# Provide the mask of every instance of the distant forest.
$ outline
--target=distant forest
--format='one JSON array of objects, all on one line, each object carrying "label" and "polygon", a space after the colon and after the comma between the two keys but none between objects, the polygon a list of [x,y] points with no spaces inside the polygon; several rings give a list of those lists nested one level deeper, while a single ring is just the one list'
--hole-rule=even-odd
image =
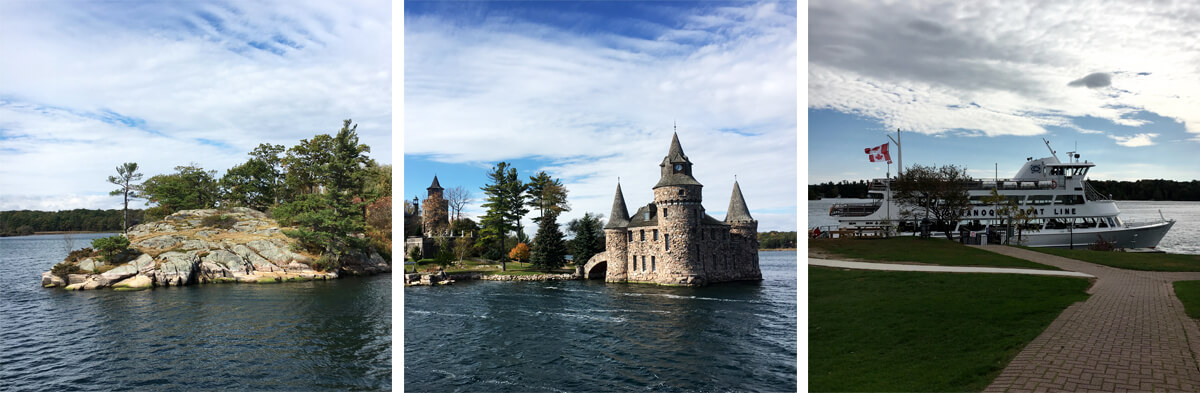
[{"label": "distant forest", "polygon": [[[54,231],[121,231],[122,210],[118,209],[103,210],[75,209],[55,212],[23,210],[17,211],[0,211],[0,236],[18,236],[29,235],[35,232]],[[143,210],[137,209],[129,210],[131,224],[141,222],[143,217]]]},{"label": "distant forest", "polygon": [[[1195,180],[1183,182],[1170,180],[1107,181],[1093,180],[1086,181],[1098,192],[1103,195],[1111,195],[1114,200],[1188,201],[1200,201],[1200,180]],[[853,182],[844,180],[837,183],[829,182],[807,186],[810,200],[818,196],[825,198],[841,197],[846,198],[867,198],[868,181],[863,180]]]},{"label": "distant forest", "polygon": [[797,232],[793,231],[785,232],[772,231],[768,232],[760,232],[757,234],[760,245],[760,249],[793,249],[797,247]]}]

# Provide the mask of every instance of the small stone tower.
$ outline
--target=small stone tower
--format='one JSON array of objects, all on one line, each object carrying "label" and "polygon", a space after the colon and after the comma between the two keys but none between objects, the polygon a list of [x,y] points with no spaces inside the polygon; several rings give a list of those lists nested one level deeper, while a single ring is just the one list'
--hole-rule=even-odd
[{"label": "small stone tower", "polygon": [[757,237],[757,221],[752,218],[746,204],[739,185],[735,179],[730,203],[724,223],[730,225],[730,240],[731,254],[743,258],[752,260],[753,264],[746,264],[741,266],[745,270],[739,274],[762,277],[759,268],[758,252],[759,244]]},{"label": "small stone tower", "polygon": [[606,255],[610,255],[612,259],[608,260],[608,265],[606,269],[606,281],[627,281],[628,271],[627,266],[628,262],[627,249],[629,237],[625,228],[629,225],[629,216],[622,191],[618,183],[609,222],[604,226],[606,245]]},{"label": "small stone tower", "polygon": [[449,229],[448,202],[443,198],[443,188],[440,186],[436,174],[431,185],[427,190],[427,197],[424,202],[422,218],[422,223],[423,233],[428,237],[446,234]]}]

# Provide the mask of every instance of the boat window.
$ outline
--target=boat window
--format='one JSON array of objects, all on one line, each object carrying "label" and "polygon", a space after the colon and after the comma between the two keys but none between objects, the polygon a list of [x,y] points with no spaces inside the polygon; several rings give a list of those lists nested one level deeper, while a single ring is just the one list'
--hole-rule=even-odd
[{"label": "boat window", "polygon": [[969,197],[969,204],[974,205],[984,205],[984,204],[983,200],[984,196],[973,196]]},{"label": "boat window", "polygon": [[1115,227],[1117,226],[1114,221],[1112,217],[1107,217],[1106,220],[1109,226],[1111,227]]},{"label": "boat window", "polygon": [[1083,195],[1061,195],[1055,198],[1056,204],[1063,205],[1067,205],[1084,204]]},{"label": "boat window", "polygon": [[1101,228],[1105,228],[1109,227],[1108,220],[1106,219],[1101,219],[1099,220],[1098,220],[1100,229]]},{"label": "boat window", "polygon": [[1022,204],[1023,198],[1024,200],[1024,195],[1009,195],[1011,196],[1007,196],[1007,197],[1009,204]]},{"label": "boat window", "polygon": [[1051,219],[1047,222],[1046,229],[1065,229],[1068,225],[1058,219]]},{"label": "boat window", "polygon": [[1054,197],[1050,195],[1030,195],[1027,204],[1032,205],[1046,205],[1051,203]]}]

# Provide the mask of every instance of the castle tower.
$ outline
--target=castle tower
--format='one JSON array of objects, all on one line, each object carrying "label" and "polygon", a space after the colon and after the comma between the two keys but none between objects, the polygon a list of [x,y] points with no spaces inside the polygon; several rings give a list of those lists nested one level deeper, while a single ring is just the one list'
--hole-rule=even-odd
[{"label": "castle tower", "polygon": [[618,182],[610,217],[604,228],[606,247],[605,251],[608,259],[608,265],[606,269],[605,282],[624,282],[628,276],[628,240],[626,228],[629,224],[629,216],[621,188]]},{"label": "castle tower", "polygon": [[737,181],[735,180],[730,202],[724,222],[730,226],[731,242],[731,254],[734,258],[751,262],[741,266],[740,276],[752,278],[756,277],[761,280],[758,256],[757,223],[751,216]]},{"label": "castle tower", "polygon": [[449,229],[449,225],[448,206],[447,202],[443,197],[443,189],[440,185],[435,174],[432,185],[426,189],[428,193],[423,206],[422,223],[423,232],[427,236],[436,235],[440,235]]},{"label": "castle tower", "polygon": [[704,215],[702,204],[702,185],[692,177],[692,164],[683,151],[676,132],[672,139],[669,151],[660,164],[660,179],[653,189],[658,228],[665,237],[659,264],[663,267],[658,280],[684,284],[701,285],[705,283],[704,273],[697,246],[698,229]]}]

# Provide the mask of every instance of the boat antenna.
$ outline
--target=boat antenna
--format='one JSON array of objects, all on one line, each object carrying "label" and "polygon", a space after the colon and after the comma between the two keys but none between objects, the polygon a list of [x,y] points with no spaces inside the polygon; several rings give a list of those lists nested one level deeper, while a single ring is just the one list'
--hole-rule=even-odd
[{"label": "boat antenna", "polygon": [[1053,157],[1057,159],[1057,157],[1056,153],[1050,146],[1050,145],[1049,141],[1044,138],[1042,138],[1045,143],[1047,147],[1050,151]]}]

